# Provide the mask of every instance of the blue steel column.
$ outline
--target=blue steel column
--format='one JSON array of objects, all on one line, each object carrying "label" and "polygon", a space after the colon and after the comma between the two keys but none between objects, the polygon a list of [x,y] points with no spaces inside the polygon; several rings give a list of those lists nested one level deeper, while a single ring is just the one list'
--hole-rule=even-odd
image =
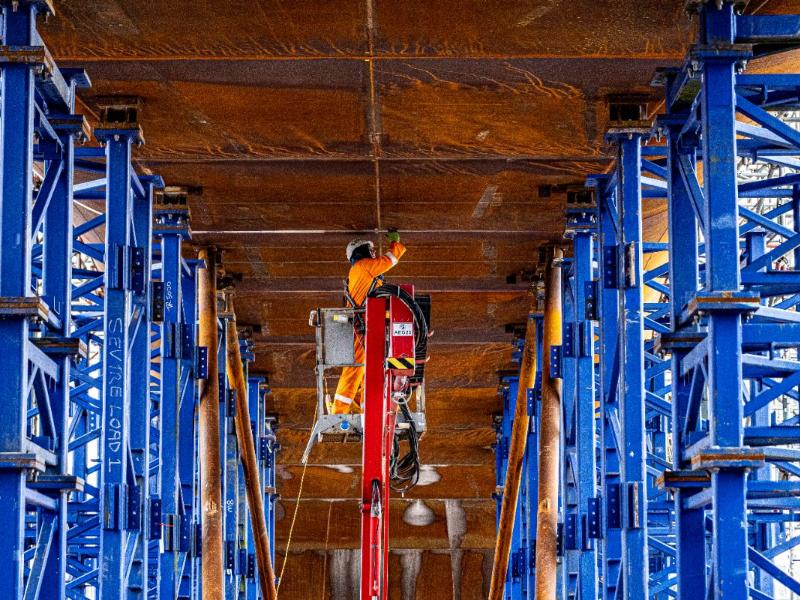
[{"label": "blue steel column", "polygon": [[[682,159],[694,167],[696,163],[696,139],[680,140],[680,133],[685,117],[675,119],[666,118],[668,137],[668,171],[669,265],[671,293],[671,331],[676,333],[682,330],[697,337],[696,326],[680,327],[681,315],[696,294],[699,280],[698,253],[698,226],[688,189],[681,174],[680,163]],[[705,588],[706,575],[704,509],[686,507],[686,499],[703,488],[678,488],[673,490],[676,525],[676,566],[678,599],[683,600],[696,597],[697,591]],[[671,367],[673,376],[672,389],[672,436],[673,452],[672,465],[676,472],[686,468],[681,450],[687,445],[684,434],[692,387],[690,378],[681,374],[681,364],[688,354],[692,344],[680,344],[677,339],[672,348]]]},{"label": "blue steel column", "polygon": [[[42,284],[42,294],[51,308],[57,312],[61,326],[53,333],[59,338],[64,339],[70,336],[72,325],[71,305],[72,301],[73,207],[74,148],[75,138],[82,136],[83,117],[72,115],[64,116],[64,123],[56,129],[62,146],[61,159],[64,166],[56,184],[45,214]],[[69,461],[70,409],[70,372],[73,361],[73,355],[65,353],[57,357],[61,376],[51,395],[51,409],[58,428],[58,474],[62,479],[55,537],[43,575],[41,593],[42,598],[66,598],[67,559],[68,501],[70,490],[67,481],[71,472]],[[69,79],[70,100],[69,111],[73,111],[76,88],[88,85],[88,80],[83,73],[76,72]]]},{"label": "blue steel column", "polygon": [[126,591],[131,534],[129,530],[129,495],[134,483],[128,452],[130,445],[130,347],[129,324],[131,312],[131,295],[129,275],[131,236],[130,219],[133,209],[131,183],[131,147],[139,132],[118,130],[98,130],[94,134],[106,144],[107,172],[106,240],[105,247],[105,308],[103,357],[101,463],[100,509],[101,517],[101,529],[99,555],[99,596],[122,598]]},{"label": "blue steel column", "polygon": [[[267,478],[267,452],[265,432],[264,399],[260,386],[264,379],[256,376],[248,375],[247,379],[248,401],[251,418],[256,418],[251,423],[254,433],[254,437],[259,465],[259,475],[263,490],[269,485]],[[257,600],[260,596],[259,586],[255,584],[258,576],[255,560],[255,546],[251,531],[247,534],[247,577],[248,581],[247,596],[248,600]],[[264,504],[268,536],[270,531],[269,516],[269,494],[265,491]],[[249,352],[241,356],[251,358],[253,354]],[[273,540],[270,535],[270,547],[272,550]]]},{"label": "blue steel column", "polygon": [[[739,290],[739,243],[736,168],[736,133],[734,74],[737,58],[709,54],[702,63],[702,137],[705,214],[706,271],[705,292],[722,295]],[[708,310],[708,396],[711,445],[721,448],[740,448],[743,442],[742,411],[743,378],[741,360],[741,314],[721,308]],[[742,468],[712,469],[713,540],[711,560],[714,584],[714,597],[720,600],[745,600],[748,596],[748,567],[745,492],[746,471]],[[706,4],[702,12],[701,35],[703,44],[731,44],[735,41],[733,4],[724,1],[719,9]]]},{"label": "blue steel column", "polygon": [[592,231],[595,223],[594,214],[577,210],[569,217],[568,231],[573,240],[573,275],[571,283],[574,300],[574,328],[572,332],[572,353],[575,357],[574,389],[577,474],[577,525],[576,538],[578,549],[579,573],[577,597],[581,599],[596,599],[598,591],[597,555],[594,540],[599,529],[596,490],[597,467],[596,462],[597,439],[595,413],[594,316],[589,310],[590,299],[586,291],[593,289],[594,261],[594,243]]},{"label": "blue steel column", "polygon": [[[2,194],[0,201],[0,299],[31,297],[31,223],[34,107],[34,65],[23,62],[2,63],[0,95],[0,114],[2,118],[2,146],[0,150],[0,182]],[[0,547],[0,580],[8,597],[17,598],[23,595],[25,496],[26,468],[20,463],[15,467],[15,458],[27,451],[26,409],[28,382],[29,317],[25,315],[5,315],[0,321],[0,345],[3,349],[3,359],[0,363],[0,379],[3,383],[0,393],[0,453],[8,456],[0,472],[0,526],[5,542]],[[3,43],[8,46],[31,46],[36,44],[35,27],[37,5],[27,2],[17,3],[5,0],[3,4]]]},{"label": "blue steel column", "polygon": [[617,137],[619,152],[617,177],[620,194],[620,245],[618,249],[620,294],[620,336],[621,350],[620,377],[621,465],[622,569],[623,599],[643,599],[648,597],[648,559],[646,498],[645,395],[644,379],[645,375],[642,282],[642,256],[641,133],[624,133]]},{"label": "blue steel column", "polygon": [[603,505],[601,511],[601,527],[603,534],[601,545],[601,572],[603,584],[600,597],[606,600],[616,599],[621,577],[622,541],[619,499],[620,479],[619,438],[619,344],[618,321],[619,308],[617,295],[618,275],[616,270],[618,215],[615,190],[607,175],[588,180],[587,184],[595,187],[599,216],[598,249],[603,258],[603,267],[600,271],[601,289],[598,294],[600,374],[600,416],[601,420],[600,433],[600,482]]},{"label": "blue steel column", "polygon": [[268,535],[270,541],[271,559],[273,566],[275,562],[275,529],[276,503],[279,499],[276,486],[276,470],[277,456],[281,446],[277,440],[278,419],[276,414],[270,415],[266,413],[266,401],[265,397],[269,392],[268,382],[264,382],[262,393],[262,404],[265,418],[264,429],[266,451],[265,458],[265,469],[264,482],[266,495],[264,504],[265,506]]},{"label": "blue steel column", "polygon": [[574,297],[571,287],[574,283],[572,259],[565,259],[562,264],[562,329],[563,333],[561,369],[562,389],[562,421],[560,446],[562,454],[560,466],[559,519],[562,529],[561,553],[558,571],[558,581],[559,597],[569,598],[576,596],[579,577],[579,556],[578,528],[579,512],[576,445],[578,433],[576,425],[576,384],[574,342],[574,332],[576,316]]},{"label": "blue steel column", "polygon": [[225,600],[232,600],[236,598],[239,585],[238,552],[239,535],[238,502],[238,442],[235,434],[234,417],[235,405],[234,398],[235,390],[231,388],[226,373],[227,344],[225,330],[230,314],[220,313],[221,328],[218,357],[220,384],[220,434],[222,489],[222,500],[224,508],[224,519],[225,585]]},{"label": "blue steel column", "polygon": [[198,499],[199,464],[197,452],[197,411],[199,395],[195,369],[195,359],[197,311],[197,296],[196,261],[183,262],[179,279],[182,297],[181,312],[183,321],[186,325],[184,331],[186,352],[182,354],[182,368],[185,375],[181,380],[179,414],[179,462],[180,491],[184,508],[183,517],[185,524],[186,563],[180,583],[179,600],[198,597],[200,554],[200,513]]},{"label": "blue steel column", "polygon": [[[152,238],[152,204],[154,187],[164,187],[159,178],[147,178],[144,183],[144,194],[134,193],[132,203],[131,307],[132,313],[130,363],[130,437],[132,468],[130,475],[136,494],[133,500],[139,513],[136,523],[129,523],[129,529],[137,531],[128,584],[128,597],[144,600],[148,593],[148,544],[155,506],[160,501],[150,495],[150,430],[151,426],[150,393],[151,367],[151,298],[150,293]],[[156,587],[153,591],[157,594],[160,577],[157,570],[150,579]],[[160,534],[160,529],[156,527],[155,534]]]},{"label": "blue steel column", "polygon": [[[185,443],[184,436],[192,439],[193,427],[184,430],[180,418],[181,398],[185,381],[182,366],[185,334],[183,318],[184,296],[181,283],[183,267],[181,253],[182,241],[188,232],[186,216],[182,210],[168,211],[169,207],[162,207],[157,216],[156,234],[160,241],[161,267],[161,292],[163,299],[163,317],[161,332],[160,456],[159,483],[163,523],[160,583],[160,599],[171,600],[177,596],[184,568],[185,552],[182,548],[182,536],[185,529],[183,504],[180,471],[186,458],[180,455],[181,445]],[[191,469],[194,455],[189,453],[187,466]],[[193,408],[190,398],[189,409]],[[193,409],[190,414],[193,420]]]}]

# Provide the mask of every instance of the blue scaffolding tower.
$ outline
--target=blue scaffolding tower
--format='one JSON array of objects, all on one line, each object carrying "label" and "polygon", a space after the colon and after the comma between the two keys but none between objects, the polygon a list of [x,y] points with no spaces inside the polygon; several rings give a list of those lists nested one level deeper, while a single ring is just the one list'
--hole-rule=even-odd
[{"label": "blue scaffolding tower", "polygon": [[[563,598],[643,599],[648,598],[771,599],[786,591],[800,594],[800,581],[778,564],[800,541],[796,524],[800,517],[800,406],[800,188],[800,74],[748,74],[749,59],[800,45],[800,15],[742,15],[743,2],[696,0],[687,4],[699,24],[697,38],[681,68],[659,70],[653,82],[665,90],[665,109],[654,124],[642,99],[609,99],[611,127],[606,139],[618,154],[612,171],[587,178],[587,197],[568,198],[567,233],[573,250],[563,266],[563,345],[554,349],[563,384],[562,459],[559,578]],[[667,206],[668,239],[645,239],[644,219]],[[511,433],[505,414],[498,439],[498,486],[503,482],[502,440]],[[515,585],[511,575],[506,599],[534,598],[535,590]],[[536,516],[529,511],[516,525],[530,527]]]},{"label": "blue scaffolding tower", "polygon": [[[196,429],[197,380],[204,375],[197,359],[196,260],[188,258],[189,214],[185,190],[164,187],[160,177],[139,175],[132,161],[133,148],[142,142],[136,101],[109,98],[101,103],[100,120],[93,132],[98,145],[82,145],[93,137],[84,117],[75,113],[76,91],[91,84],[82,69],[58,69],[36,31],[37,18],[53,12],[49,0],[2,0],[0,78],[0,338],[4,351],[0,366],[0,504],[4,543],[0,545],[0,571],[4,598],[134,598],[187,599],[200,598],[198,472]],[[220,457],[229,477],[224,481],[224,497],[234,503],[226,530],[230,585],[226,599],[259,598],[252,535],[244,505],[237,440],[226,428],[227,455]],[[274,540],[275,419],[266,413],[266,379],[252,374],[248,380],[248,399],[264,485],[271,496],[265,507],[270,536]],[[249,364],[255,359],[249,342],[242,358]],[[231,403],[220,402],[220,410],[229,416]]]}]

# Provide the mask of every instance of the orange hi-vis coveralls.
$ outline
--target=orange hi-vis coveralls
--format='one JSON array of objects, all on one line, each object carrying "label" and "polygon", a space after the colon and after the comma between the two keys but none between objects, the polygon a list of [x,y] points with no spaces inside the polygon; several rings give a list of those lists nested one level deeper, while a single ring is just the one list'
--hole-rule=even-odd
[{"label": "orange hi-vis coveralls", "polygon": [[[388,271],[397,264],[406,251],[405,246],[399,242],[392,242],[387,253],[382,256],[374,258],[363,258],[357,261],[350,269],[348,277],[348,292],[358,306],[363,306],[374,279]],[[360,397],[363,393],[362,388],[364,376],[364,366],[357,367],[344,367],[340,377],[335,395],[332,410],[332,414],[346,414],[352,412],[361,412],[361,404]],[[356,333],[354,339],[354,363],[365,364],[365,349],[363,337]]]}]

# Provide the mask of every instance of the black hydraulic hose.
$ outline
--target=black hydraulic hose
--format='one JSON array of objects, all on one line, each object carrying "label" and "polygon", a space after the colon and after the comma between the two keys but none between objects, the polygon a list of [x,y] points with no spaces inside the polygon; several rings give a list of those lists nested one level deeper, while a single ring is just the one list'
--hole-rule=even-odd
[{"label": "black hydraulic hose", "polygon": [[428,324],[422,309],[414,299],[412,295],[399,286],[392,284],[384,284],[372,291],[369,295],[373,297],[385,298],[396,297],[400,299],[409,309],[412,313],[417,331],[417,338],[415,350],[420,352],[424,351],[428,335]]},{"label": "black hydraulic hose", "polygon": [[[408,451],[400,457],[400,436],[394,436],[393,448],[390,465],[391,487],[394,491],[404,493],[410,490],[418,483],[420,474],[420,465],[418,444],[419,438],[412,416],[408,407],[407,400],[398,402],[403,420],[407,427],[403,432],[402,436],[408,444]],[[384,284],[371,291],[368,295],[372,297],[385,298],[396,297],[407,306],[412,313],[416,329],[415,358],[420,357],[424,360],[427,349],[427,341],[429,329],[423,310],[410,293],[397,285],[389,284]]]}]

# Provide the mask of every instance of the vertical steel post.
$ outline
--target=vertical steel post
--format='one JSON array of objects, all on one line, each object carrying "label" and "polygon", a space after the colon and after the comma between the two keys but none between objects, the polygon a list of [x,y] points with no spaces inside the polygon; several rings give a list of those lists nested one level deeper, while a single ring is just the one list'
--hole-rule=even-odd
[{"label": "vertical steel post", "polygon": [[[266,534],[270,549],[269,553],[271,563],[274,567],[273,555],[274,551],[274,539],[271,535],[269,510],[271,502],[270,497],[267,464],[268,453],[266,444],[265,423],[263,396],[259,387],[264,378],[250,375],[249,364],[246,370],[248,404],[256,451],[258,472],[263,494],[262,499],[262,511],[265,521]],[[256,549],[252,523],[247,540],[248,576],[250,573],[249,562],[255,563],[255,553]],[[259,589],[257,585],[248,585],[247,600],[256,600],[259,596]],[[243,361],[250,362],[252,358],[251,350],[247,347],[248,353],[242,352]],[[256,566],[254,577],[260,577]]]},{"label": "vertical steel post", "polygon": [[[183,319],[184,299],[182,280],[182,240],[188,233],[188,223],[182,211],[169,212],[161,209],[156,234],[160,241],[161,267],[161,285],[163,297],[163,320],[161,325],[160,380],[161,387],[159,420],[160,424],[160,459],[159,480],[162,520],[168,527],[162,527],[162,538],[163,550],[160,555],[161,570],[160,583],[160,599],[168,600],[176,597],[182,576],[185,556],[180,543],[180,532],[187,526],[184,522],[187,518],[183,506],[180,471],[187,457],[180,454],[181,445],[192,438],[193,426],[186,430],[181,427],[180,413],[181,399],[184,393],[182,382],[185,376],[184,364],[184,337],[188,331]],[[186,467],[191,468],[194,461],[189,454]],[[193,410],[193,402],[186,400]]]},{"label": "vertical steel post", "polygon": [[136,537],[128,584],[128,597],[143,600],[147,597],[150,585],[156,586],[153,592],[157,594],[160,577],[158,571],[158,560],[153,566],[154,573],[148,573],[150,528],[153,503],[159,500],[151,498],[150,479],[150,455],[151,401],[150,397],[151,377],[151,298],[150,291],[152,248],[153,195],[155,186],[162,187],[160,178],[146,178],[144,182],[144,194],[133,193],[131,232],[132,250],[131,261],[131,293],[130,376],[130,449],[132,460],[132,477],[137,496],[135,500],[138,506],[134,508],[138,513],[137,522],[128,525]]},{"label": "vertical steel post", "polygon": [[601,487],[604,504],[601,510],[601,525],[603,532],[601,549],[602,599],[607,600],[615,599],[620,586],[622,551],[621,521],[619,512],[620,464],[618,443],[619,405],[619,378],[620,362],[618,321],[619,317],[618,292],[618,274],[616,269],[618,216],[616,188],[611,185],[608,177],[603,176],[595,183],[599,217],[599,230],[598,247],[603,260],[600,275],[601,290],[598,295],[600,322],[599,332],[600,366],[600,392],[602,399],[600,406]]},{"label": "vertical steel post", "polygon": [[200,404],[198,425],[200,472],[200,502],[202,534],[202,564],[201,571],[203,600],[219,600],[223,597],[224,579],[224,568],[220,452],[219,385],[217,352],[218,344],[216,275],[216,248],[205,248],[200,251],[199,258],[206,263],[198,272],[199,287],[198,292],[199,329],[198,338],[200,356],[198,360],[205,363],[205,378],[201,378]]},{"label": "vertical steel post", "polygon": [[575,228],[573,232],[573,275],[572,283],[575,300],[574,309],[576,317],[572,343],[575,357],[576,453],[578,474],[577,499],[578,508],[577,537],[579,551],[579,565],[578,598],[597,598],[597,555],[590,526],[599,517],[596,503],[596,455],[597,443],[595,413],[594,315],[588,314],[587,289],[593,282],[594,262],[593,235],[589,227],[594,227],[594,222],[588,213],[579,213],[570,220]]},{"label": "vertical steel post", "polygon": [[536,586],[535,595],[538,600],[554,600],[557,596],[556,576],[557,566],[557,541],[558,493],[561,425],[561,400],[562,384],[553,360],[553,349],[561,346],[562,337],[561,328],[562,315],[561,296],[561,267],[562,251],[556,248],[547,268],[544,327],[541,415],[540,419],[539,476],[536,551]]},{"label": "vertical steel post", "polygon": [[[228,324],[233,317],[232,313],[227,307],[227,302],[223,301],[223,312],[218,314],[221,325],[218,354],[219,384],[220,451],[221,456],[223,519],[223,548],[225,556],[225,588],[224,592],[226,600],[234,600],[239,587],[237,563],[237,551],[239,538],[238,515],[238,449],[234,423],[236,407],[236,392],[232,386],[232,382],[226,375],[228,344],[226,333]],[[223,292],[222,297],[227,298],[228,294]]]},{"label": "vertical steel post", "polygon": [[646,491],[645,402],[645,381],[642,266],[641,145],[641,134],[633,133],[619,136],[618,174],[620,197],[620,228],[619,265],[621,292],[619,296],[620,307],[621,379],[620,413],[621,429],[621,490],[623,598],[642,600],[648,598],[648,557]]},{"label": "vertical steel post", "polygon": [[132,530],[138,530],[137,492],[130,461],[131,351],[130,341],[132,232],[130,220],[133,213],[131,151],[134,140],[138,139],[138,130],[96,130],[95,135],[106,144],[106,192],[105,289],[102,387],[101,478],[100,505],[101,519],[99,597],[121,597],[127,592],[129,545]]},{"label": "vertical steel post", "polygon": [[[722,295],[739,290],[739,235],[736,169],[736,131],[734,78],[737,58],[724,55],[717,57],[713,55],[706,56],[702,64],[702,143],[705,214],[706,275],[705,292]],[[708,311],[708,394],[711,445],[721,448],[739,448],[743,445],[742,366],[742,326],[740,314],[721,307]],[[746,471],[739,467],[712,470],[713,539],[711,560],[714,584],[714,597],[719,600],[745,600],[748,596],[748,550],[745,499]],[[722,2],[718,6],[704,5],[702,12],[701,35],[703,44],[733,44],[735,40],[734,3]]]},{"label": "vertical steel post", "polygon": [[[45,214],[42,285],[42,293],[51,309],[57,313],[60,320],[60,327],[51,334],[61,338],[70,337],[72,320],[71,309],[72,299],[73,207],[74,149],[75,138],[82,135],[83,118],[71,115],[64,121],[70,121],[57,129],[62,148],[61,155],[63,166]],[[41,597],[66,598],[68,508],[69,488],[65,485],[60,492],[55,538],[43,575]],[[70,375],[74,356],[63,354],[56,358],[61,374],[60,378],[51,394],[51,408],[58,431],[58,474],[65,478],[72,472],[69,462],[70,408]],[[70,100],[69,111],[74,111],[76,87],[89,83],[84,74],[76,74],[68,78]]]},{"label": "vertical steel post", "polygon": [[201,503],[195,497],[198,492],[199,482],[198,438],[199,388],[198,382],[202,381],[198,366],[197,330],[198,316],[198,286],[199,272],[197,261],[185,261],[180,272],[179,282],[182,299],[180,307],[184,327],[183,332],[185,349],[181,358],[181,369],[186,375],[180,390],[179,419],[179,452],[178,465],[180,481],[180,492],[184,509],[182,519],[186,521],[185,528],[188,534],[186,563],[180,585],[180,597],[197,596],[194,591],[198,585],[200,574],[199,570],[201,541],[197,533],[200,528]]},{"label": "vertical steel post", "polygon": [[[680,330],[681,314],[697,292],[699,277],[698,256],[698,226],[688,189],[681,174],[680,162],[682,158],[694,167],[696,163],[696,148],[694,144],[678,142],[684,118],[667,121],[668,142],[668,210],[670,247],[669,252],[669,272],[671,291],[671,329],[673,333]],[[702,508],[686,508],[685,500],[699,490],[677,488],[673,491],[676,528],[676,566],[678,599],[685,600],[696,597],[697,591],[705,588],[706,573],[704,512]],[[681,375],[681,364],[688,353],[688,349],[677,343],[672,349],[671,366],[673,376],[672,387],[672,436],[673,451],[672,466],[676,471],[684,468],[682,450],[687,445],[684,435],[687,408],[690,401],[691,379]]]},{"label": "vertical steel post", "polygon": [[[5,299],[31,297],[31,225],[34,107],[34,65],[23,62],[3,63],[0,81],[0,115],[2,119],[2,137],[0,151],[0,183],[2,194],[0,198],[0,297]],[[6,541],[0,548],[0,580],[8,597],[17,598],[23,595],[25,496],[26,467],[19,460],[19,466],[12,466],[14,458],[27,451],[27,415],[29,317],[25,315],[5,315],[0,321],[0,345],[3,349],[3,359],[0,363],[0,379],[3,383],[0,402],[0,451],[12,458],[0,471],[0,506],[6,507],[0,513],[0,528]],[[28,2],[19,3],[3,0],[2,41],[7,46],[36,46],[35,22],[37,13],[36,5]]]},{"label": "vertical steel post", "polygon": [[558,521],[561,527],[561,538],[558,577],[559,598],[565,598],[576,595],[579,576],[579,559],[580,547],[577,534],[579,513],[577,482],[578,469],[576,447],[578,432],[576,428],[576,383],[574,343],[574,330],[576,323],[575,298],[572,288],[573,282],[573,264],[571,259],[565,259],[562,268],[562,329],[563,341],[561,349],[562,407],[560,479],[559,517]]}]

